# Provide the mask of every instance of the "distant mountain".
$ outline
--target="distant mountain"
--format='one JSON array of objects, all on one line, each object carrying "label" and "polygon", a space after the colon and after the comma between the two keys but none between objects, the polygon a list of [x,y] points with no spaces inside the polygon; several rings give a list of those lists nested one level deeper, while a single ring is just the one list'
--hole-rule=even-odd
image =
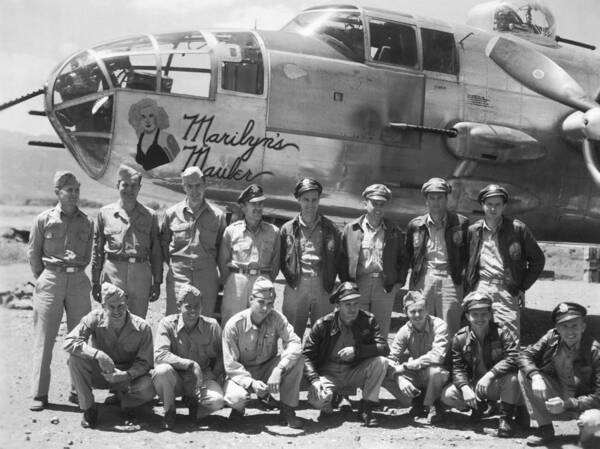
[{"label": "distant mountain", "polygon": [[79,178],[82,184],[81,191],[81,198],[105,204],[115,200],[117,196],[115,189],[108,188],[89,178],[78,165],[66,149],[28,146],[27,142],[31,140],[41,140],[55,142],[59,142],[58,136],[49,136],[31,135],[19,132],[0,130],[0,201],[7,204],[22,204],[29,201],[55,197],[53,190],[53,175],[58,170],[70,170]]}]

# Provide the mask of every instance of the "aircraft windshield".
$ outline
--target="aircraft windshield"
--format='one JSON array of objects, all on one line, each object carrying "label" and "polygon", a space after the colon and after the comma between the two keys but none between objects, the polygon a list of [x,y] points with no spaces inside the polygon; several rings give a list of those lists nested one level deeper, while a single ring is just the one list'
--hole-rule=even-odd
[{"label": "aircraft windshield", "polygon": [[548,7],[540,0],[500,0],[479,5],[473,8],[469,13],[467,24],[492,31],[519,33],[524,33],[551,38],[555,38],[556,28],[556,24],[554,16]]},{"label": "aircraft windshield", "polygon": [[322,41],[347,58],[356,61],[364,61],[364,34],[362,18],[360,11],[334,10],[316,10],[301,13],[282,29],[282,31],[292,32],[306,36],[311,36]]}]

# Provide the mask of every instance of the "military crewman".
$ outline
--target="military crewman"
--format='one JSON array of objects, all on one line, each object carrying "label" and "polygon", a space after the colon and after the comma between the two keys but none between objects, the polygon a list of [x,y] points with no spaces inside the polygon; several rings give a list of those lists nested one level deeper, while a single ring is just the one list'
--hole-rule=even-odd
[{"label": "military crewman", "polygon": [[408,318],[408,322],[400,328],[395,337],[390,349],[388,373],[383,385],[389,391],[400,401],[402,407],[412,405],[409,415],[415,418],[426,418],[431,425],[443,420],[445,416],[445,410],[439,400],[443,389],[449,376],[449,372],[444,366],[448,354],[449,346],[447,326],[443,319],[428,314],[425,297],[418,291],[409,291],[403,299],[405,313]]},{"label": "military crewman", "polygon": [[[29,409],[36,412],[47,407],[50,379],[50,367],[53,349],[63,314],[64,308],[67,318],[67,327],[69,331],[75,327],[81,318],[90,311],[90,281],[84,271],[91,258],[94,223],[78,206],[80,190],[80,183],[73,173],[59,170],[54,176],[54,191],[59,203],[53,208],[43,212],[36,217],[32,226],[27,254],[30,266],[36,282],[33,298],[33,320],[34,324],[33,341],[32,402]],[[73,390],[68,400],[74,402],[78,401]]]},{"label": "military crewman", "polygon": [[478,199],[483,208],[484,217],[470,226],[468,230],[468,248],[469,256],[465,279],[465,287],[467,292],[478,290],[484,291],[486,296],[492,298],[494,313],[494,320],[512,330],[518,339],[520,338],[520,310],[524,305],[524,292],[533,285],[542,271],[545,263],[545,257],[529,228],[519,220],[503,216],[509,197],[507,190],[502,186],[491,184],[479,191]]},{"label": "military crewman", "polygon": [[135,408],[152,400],[154,396],[154,390],[149,372],[153,365],[152,353],[153,349],[151,328],[143,319],[128,312],[126,294],[122,289],[106,282],[101,286],[102,309],[95,309],[81,319],[80,323],[65,337],[64,348],[69,354],[69,369],[78,394],[79,407],[83,412],[81,424],[83,428],[94,428],[97,424],[98,415],[93,396],[93,388],[110,389],[117,392],[120,401],[123,418],[129,423],[135,416]]},{"label": "military crewman", "polygon": [[423,184],[421,191],[424,196],[428,212],[411,220],[407,227],[406,250],[412,270],[409,285],[410,290],[418,290],[422,292],[426,301],[428,314],[441,318],[446,322],[450,339],[459,328],[462,312],[461,303],[463,295],[463,276],[467,261],[467,241],[468,219],[464,216],[448,210],[448,196],[451,192],[451,187],[443,178],[432,178]]},{"label": "military crewman", "polygon": [[342,235],[340,280],[356,282],[361,293],[360,309],[373,313],[383,335],[388,336],[395,296],[406,280],[407,268],[404,246],[404,236],[401,230],[384,216],[387,204],[391,198],[391,190],[382,184],[374,184],[367,187],[362,194],[366,213],[357,219],[352,221],[345,226]]},{"label": "military crewman", "polygon": [[[275,288],[269,277],[260,276],[253,285],[249,308],[237,313],[226,322],[223,332],[223,358],[226,375],[225,388],[225,401],[232,409],[230,418],[236,420],[243,416],[252,392],[269,408],[273,402],[272,394],[280,394],[280,416],[290,428],[303,428],[303,421],[295,415],[295,410],[299,402],[299,391],[303,368],[300,339],[293,331],[285,316],[274,310]],[[280,339],[283,351],[278,355],[278,345]]]},{"label": "military crewman", "polygon": [[295,333],[302,339],[305,331],[309,314],[312,323],[332,310],[332,306],[327,299],[333,289],[340,265],[341,236],[335,224],[319,213],[319,203],[323,188],[319,182],[311,178],[303,178],[295,186],[294,195],[300,207],[300,214],[283,225],[280,232],[281,246],[281,270],[287,282],[284,292],[282,311],[294,328]]},{"label": "military crewman", "polygon": [[262,220],[262,212],[265,198],[262,187],[256,184],[251,184],[237,198],[244,215],[243,219],[234,222],[225,229],[219,252],[219,269],[224,287],[221,311],[221,323],[225,324],[229,318],[239,311],[246,309],[254,281],[261,275],[269,277],[273,282],[279,273],[280,257],[279,228]]},{"label": "military crewman", "polygon": [[517,359],[519,348],[513,332],[506,327],[501,327],[492,320],[492,299],[481,292],[471,292],[464,298],[463,305],[468,322],[468,325],[459,330],[454,336],[451,350],[453,382],[442,390],[442,400],[446,405],[461,410],[467,408],[471,409],[471,422],[475,423],[480,420],[485,409],[485,401],[501,401],[501,412],[498,428],[497,437],[513,437],[515,430],[515,419],[517,415],[517,407],[520,401],[520,391],[517,378]]},{"label": "military crewman", "polygon": [[217,257],[223,232],[226,226],[225,216],[223,212],[208,203],[205,199],[206,183],[204,175],[200,169],[194,166],[183,171],[181,177],[184,191],[186,195],[185,199],[166,210],[165,217],[161,227],[161,243],[164,257],[170,266],[167,276],[167,300],[166,315],[177,313],[176,302],[176,289],[183,284],[190,284],[202,291],[203,305],[203,314],[214,318],[217,294],[220,284],[217,266]]},{"label": "military crewman", "polygon": [[176,416],[175,397],[181,395],[189,410],[189,416],[193,419],[200,419],[222,408],[224,404],[222,385],[223,380],[222,337],[221,329],[216,320],[202,315],[202,296],[199,290],[188,284],[183,284],[177,291],[177,305],[180,313],[165,317],[159,323],[155,341],[155,368],[152,373],[153,384],[162,402],[165,412],[161,427],[166,430],[174,429]]},{"label": "military crewman", "polygon": [[92,261],[92,294],[95,300],[100,302],[101,282],[109,282],[126,291],[129,312],[145,319],[148,308],[148,302],[158,300],[163,274],[163,265],[159,234],[158,220],[155,211],[136,201],[141,187],[141,174],[129,167],[123,165],[118,169],[117,187],[120,197],[119,201],[103,207],[98,214],[96,225]]},{"label": "military crewman", "polygon": [[335,304],[335,311],[319,319],[312,327],[304,343],[303,349],[305,370],[305,376],[310,384],[308,400],[311,405],[321,411],[320,418],[325,418],[333,413],[333,406],[332,402],[334,395],[344,389],[360,387],[362,391],[362,399],[359,411],[360,419],[366,427],[375,427],[380,424],[373,411],[378,405],[380,388],[389,366],[386,357],[389,353],[389,347],[373,315],[359,308],[360,294],[356,283],[346,281],[342,283],[335,289],[330,297],[331,304]]},{"label": "military crewman", "polygon": [[551,311],[554,328],[550,330],[535,343],[522,350],[519,356],[519,381],[530,416],[537,422],[538,427],[534,433],[526,439],[529,446],[546,446],[554,439],[555,435],[552,422],[557,419],[565,420],[577,419],[582,442],[591,436],[597,428],[597,415],[585,411],[600,409],[600,343],[587,332],[585,318],[588,310],[579,304],[572,302],[561,302]]}]

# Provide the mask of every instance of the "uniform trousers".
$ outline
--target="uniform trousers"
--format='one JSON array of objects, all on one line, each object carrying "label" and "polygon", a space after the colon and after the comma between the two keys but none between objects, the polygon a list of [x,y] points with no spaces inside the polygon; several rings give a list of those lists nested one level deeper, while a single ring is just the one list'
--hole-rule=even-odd
[{"label": "uniform trousers", "polygon": [[198,406],[198,418],[204,417],[224,407],[224,403],[223,390],[217,381],[213,379],[204,379],[201,387],[200,392],[196,392],[196,378],[192,371],[188,370],[177,370],[167,363],[156,364],[154,369],[151,373],[153,385],[164,406],[165,411],[175,410],[175,397],[182,396],[187,399],[197,400]]},{"label": "uniform trousers", "polygon": [[166,287],[167,296],[166,315],[177,313],[176,294],[181,284],[190,284],[199,289],[202,294],[202,314],[214,318],[218,315],[215,310],[217,295],[220,283],[216,263],[210,261],[203,266],[191,268],[185,267],[179,263],[173,262],[167,274]]},{"label": "uniform trousers", "polygon": [[[551,424],[553,420],[568,420],[577,419],[580,412],[573,410],[569,410],[559,414],[552,414],[546,408],[544,400],[540,400],[533,395],[532,384],[531,380],[519,372],[518,379],[527,409],[531,418],[536,421],[539,426]],[[547,389],[547,398],[559,397],[564,400],[575,396],[575,392],[564,387],[559,380],[550,376],[540,373],[545,381]]]},{"label": "uniform trousers", "polygon": [[[93,388],[104,389],[109,389],[117,394],[121,402],[121,408],[123,409],[136,407],[152,400],[155,392],[152,384],[152,380],[149,373],[143,375],[131,381],[115,383],[110,383],[102,376],[100,367],[97,361],[93,359],[86,359],[76,356],[71,355],[69,359],[69,370],[78,395],[79,404],[80,410],[86,410],[94,406]],[[130,366],[123,366],[117,365],[117,369],[126,370]]]},{"label": "uniform trousers", "polygon": [[309,388],[308,400],[309,404],[317,409],[331,411],[331,402],[334,392],[342,390],[348,387],[360,387],[362,391],[362,399],[373,402],[378,402],[381,385],[385,378],[388,366],[388,362],[387,358],[380,356],[364,359],[358,365],[354,366],[350,364],[330,362],[326,362],[320,370],[320,381],[324,387],[325,391],[324,395],[319,396],[316,392],[314,387]]},{"label": "uniform trousers", "polygon": [[374,316],[381,329],[382,334],[386,339],[389,332],[396,291],[395,287],[389,292],[385,291],[382,277],[373,277],[366,274],[364,275],[359,275],[357,279],[357,283],[361,296],[359,303],[361,309],[371,312]]},{"label": "uniform trousers", "polygon": [[249,299],[254,283],[258,277],[258,275],[249,275],[241,273],[230,273],[225,283],[223,293],[223,299],[221,309],[221,323],[223,328],[229,318],[248,307]]},{"label": "uniform trousers", "polygon": [[286,285],[284,291],[284,297],[282,307],[282,311],[294,329],[294,331],[302,340],[305,332],[309,314],[312,326],[321,317],[333,311],[333,306],[329,301],[329,295],[323,287],[321,277],[319,276],[312,277],[306,276],[302,276],[296,288]]},{"label": "uniform trousers", "polygon": [[[304,363],[302,356],[292,365],[287,367],[281,377],[281,381],[279,386],[280,402],[293,408],[297,407],[299,400],[299,389],[303,374]],[[224,385],[225,401],[231,408],[241,411],[245,408],[251,397],[251,392],[230,378],[227,378]],[[280,361],[280,357],[278,356],[262,364],[245,367],[254,380],[259,380],[266,383],[273,370]]]},{"label": "uniform trousers", "polygon": [[449,341],[452,341],[452,337],[460,328],[462,313],[462,308],[461,304],[463,296],[463,290],[462,285],[455,285],[452,278],[445,270],[425,269],[416,285],[416,289],[421,291],[426,302],[428,314],[442,319],[446,322],[447,326]]},{"label": "uniform trousers", "polygon": [[398,381],[400,377],[408,381],[415,387],[425,392],[423,403],[424,406],[432,406],[440,397],[444,386],[445,386],[449,376],[449,372],[441,366],[430,366],[420,370],[410,370],[401,375],[397,379],[389,369],[382,386],[388,390],[395,398],[399,400],[402,407],[407,407],[411,405],[413,397],[405,394],[399,389]]},{"label": "uniform trousers", "polygon": [[127,295],[128,308],[131,313],[145,319],[148,311],[148,303],[152,282],[152,275],[150,266],[148,262],[138,263],[131,263],[124,261],[119,261],[105,260],[101,280],[104,282],[109,282],[125,291]]},{"label": "uniform trousers", "polygon": [[503,283],[492,282],[485,280],[480,280],[475,290],[483,292],[492,298],[493,320],[498,324],[506,327],[512,331],[518,343],[520,339],[520,310],[519,301],[517,297],[510,294],[506,289]]},{"label": "uniform trousers", "polygon": [[[479,399],[488,399],[493,402],[500,400],[505,403],[515,405],[519,404],[521,395],[516,372],[507,374],[498,378],[494,378],[490,384],[485,397]],[[441,396],[441,400],[448,406],[461,410],[468,408],[466,402],[464,401],[462,391],[453,384],[450,384],[443,389]],[[475,391],[476,381],[470,387]]]},{"label": "uniform trousers", "polygon": [[39,398],[48,395],[51,372],[50,368],[53,349],[63,314],[63,309],[66,313],[68,331],[72,330],[91,309],[90,297],[91,285],[88,277],[83,271],[72,273],[67,273],[52,271],[45,269],[38,278],[33,297],[33,321],[34,327],[33,336],[32,379],[32,398]]}]

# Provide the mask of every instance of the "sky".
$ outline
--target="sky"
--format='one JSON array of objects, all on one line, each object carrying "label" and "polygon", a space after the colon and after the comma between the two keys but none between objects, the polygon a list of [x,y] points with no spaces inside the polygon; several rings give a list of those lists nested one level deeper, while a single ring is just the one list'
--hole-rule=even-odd
[{"label": "sky", "polygon": [[[136,34],[230,27],[237,28],[279,29],[304,8],[320,4],[335,4],[332,0],[120,0],[2,0],[0,4],[0,104],[42,87],[55,66],[71,54],[101,42]],[[544,0],[556,17],[559,35],[600,46],[600,0]],[[400,11],[456,23],[464,23],[469,10],[482,0],[368,0],[354,2],[343,0],[339,4],[353,4]],[[0,129],[43,135],[54,133],[46,118],[28,116],[28,110],[43,110],[42,97],[38,97],[0,113]]]}]

